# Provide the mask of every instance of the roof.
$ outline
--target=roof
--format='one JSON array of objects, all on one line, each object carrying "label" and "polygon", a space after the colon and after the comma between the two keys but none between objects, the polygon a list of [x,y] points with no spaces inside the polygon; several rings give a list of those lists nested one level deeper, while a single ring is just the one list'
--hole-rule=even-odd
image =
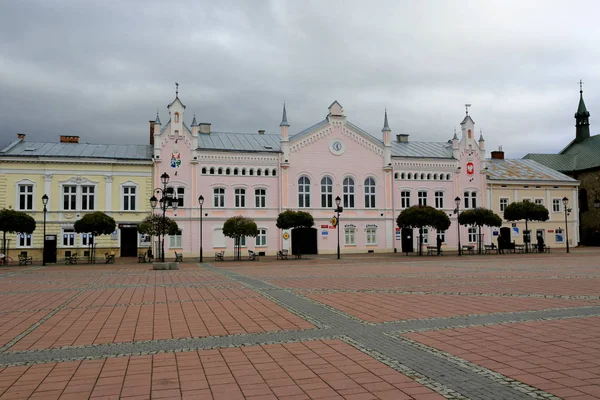
[{"label": "roof", "polygon": [[535,161],[530,159],[487,159],[487,178],[490,180],[502,180],[547,181],[576,182],[578,181],[553,169]]},{"label": "roof", "polygon": [[528,154],[523,158],[534,160],[556,170],[566,172],[576,171],[596,168],[600,168],[600,135],[594,135],[578,143],[574,141],[559,154]]},{"label": "roof", "polygon": [[209,134],[198,134],[198,150],[234,151],[257,152],[281,152],[280,139],[280,134],[241,133],[212,132]]},{"label": "roof", "polygon": [[152,160],[153,148],[151,145],[115,145],[99,144],[77,143],[58,143],[30,142],[18,140],[0,151],[0,156],[19,157],[64,157],[69,158],[74,157],[113,159],[142,160]]},{"label": "roof", "polygon": [[438,158],[453,159],[452,145],[447,142],[392,142],[392,157],[407,157],[430,158]]}]

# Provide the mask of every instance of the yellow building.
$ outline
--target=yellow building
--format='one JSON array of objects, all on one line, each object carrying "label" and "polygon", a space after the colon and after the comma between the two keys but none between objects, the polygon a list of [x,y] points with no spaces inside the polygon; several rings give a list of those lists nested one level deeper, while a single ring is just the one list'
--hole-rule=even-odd
[{"label": "yellow building", "polygon": [[[534,161],[525,159],[504,159],[504,154],[501,150],[491,152],[492,158],[487,161],[487,207],[503,218],[505,206],[514,202],[528,201],[544,205],[549,211],[549,220],[544,222],[529,221],[527,227],[531,233],[531,243],[535,245],[537,236],[542,235],[545,245],[551,248],[564,248],[567,244],[567,235],[570,246],[577,245],[579,232],[579,214],[577,197],[579,181]],[[510,231],[510,241],[519,244],[524,244],[525,221],[503,221],[504,232]],[[489,243],[497,241],[498,228],[488,229],[485,242]],[[562,204],[565,197],[568,201],[566,207]]]},{"label": "yellow building", "polygon": [[151,211],[148,199],[152,196],[152,145],[110,145],[79,143],[79,136],[60,136],[60,141],[52,143],[27,142],[24,134],[19,134],[17,139],[0,152],[0,208],[11,208],[26,212],[35,218],[37,225],[33,235],[7,235],[10,250],[7,254],[15,260],[20,252],[25,252],[37,262],[42,260],[44,216],[42,198],[45,193],[49,197],[46,216],[46,262],[64,262],[65,257],[77,253],[81,259],[88,254],[89,237],[75,233],[73,229],[74,222],[90,211],[101,211],[113,217],[117,224],[117,229],[113,234],[99,237],[96,242],[98,263],[106,251],[113,250],[118,257],[137,256],[139,248],[147,249],[150,244],[149,240],[137,233],[137,226]]}]

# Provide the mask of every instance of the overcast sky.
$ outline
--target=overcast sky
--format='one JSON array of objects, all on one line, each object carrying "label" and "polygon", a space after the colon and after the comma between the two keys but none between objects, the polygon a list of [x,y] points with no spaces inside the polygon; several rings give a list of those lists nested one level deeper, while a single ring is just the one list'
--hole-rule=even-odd
[{"label": "overcast sky", "polygon": [[180,99],[187,105],[185,120],[189,125],[195,112],[199,121],[211,122],[214,131],[251,132],[261,129],[277,134],[284,100],[293,134],[323,119],[332,100],[340,101],[349,120],[379,138],[386,106],[393,134],[408,133],[412,141],[448,141],[464,116],[464,103],[472,104],[470,114],[485,137],[488,151],[502,145],[508,158],[518,158],[529,152],[558,152],[574,137],[574,117],[579,95],[578,79],[584,81],[584,98],[591,114],[592,134],[600,120],[600,23],[600,2],[506,1],[259,1],[47,0],[0,1],[0,145],[5,146],[20,132],[27,133],[27,141],[57,141],[60,134],[79,135],[82,142],[148,144],[148,122],[159,110],[163,124],[168,120],[166,105],[174,98],[175,82],[180,82]]}]

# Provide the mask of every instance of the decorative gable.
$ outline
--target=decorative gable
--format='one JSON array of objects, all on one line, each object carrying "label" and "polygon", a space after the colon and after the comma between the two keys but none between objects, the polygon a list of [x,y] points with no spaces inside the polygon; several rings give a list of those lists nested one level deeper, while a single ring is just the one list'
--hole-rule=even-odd
[{"label": "decorative gable", "polygon": [[344,116],[343,109],[343,108],[340,103],[336,100],[328,107],[329,112],[329,116]]}]

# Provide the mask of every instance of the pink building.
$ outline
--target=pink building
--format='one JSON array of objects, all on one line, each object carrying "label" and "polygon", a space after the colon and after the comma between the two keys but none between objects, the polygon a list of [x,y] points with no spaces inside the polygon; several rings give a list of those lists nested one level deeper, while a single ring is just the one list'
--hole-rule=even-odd
[{"label": "pink building", "polygon": [[[189,128],[184,122],[185,107],[177,96],[169,106],[169,121],[162,125],[158,116],[151,122],[151,141],[154,146],[154,173],[155,187],[161,187],[159,176],[166,171],[170,176],[169,184],[180,203],[175,215],[169,211],[181,228],[181,235],[168,237],[165,244],[167,251],[181,251],[187,256],[198,255],[200,247],[200,208],[197,198],[203,195],[202,240],[205,257],[211,257],[217,251],[233,252],[233,240],[223,236],[222,229],[225,219],[235,215],[252,216],[259,228],[259,237],[245,239],[242,247],[272,256],[281,249],[292,249],[292,241],[301,241],[304,253],[335,253],[337,248],[337,231],[331,224],[337,195],[342,199],[343,212],[339,219],[341,253],[412,251],[417,249],[417,231],[396,229],[395,219],[402,209],[417,204],[427,204],[443,210],[451,216],[452,225],[447,232],[424,231],[424,243],[435,244],[436,235],[441,235],[447,249],[457,249],[455,198],[461,197],[461,210],[485,205],[486,182],[484,141],[482,137],[475,139],[474,123],[468,112],[461,123],[461,135],[444,142],[420,142],[409,140],[409,134],[393,135],[385,112],[382,141],[348,121],[341,105],[336,100],[329,106],[327,118],[308,128],[291,135],[285,107],[279,132],[229,133],[212,130],[210,123],[197,123],[195,116]],[[280,231],[275,225],[278,214],[285,209],[306,210],[315,217],[315,228],[312,232],[294,233]],[[467,227],[462,227],[461,238],[467,234]]]}]

